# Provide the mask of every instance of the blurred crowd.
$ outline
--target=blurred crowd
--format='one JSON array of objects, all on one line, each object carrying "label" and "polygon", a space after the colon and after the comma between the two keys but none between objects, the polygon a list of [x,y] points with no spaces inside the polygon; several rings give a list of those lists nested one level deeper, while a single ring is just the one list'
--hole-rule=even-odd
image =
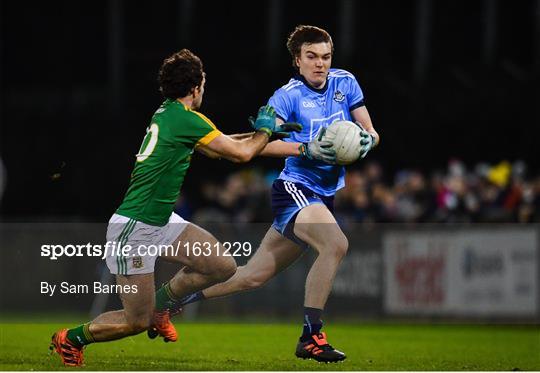
[{"label": "blurred crowd", "polygon": [[[511,222],[527,223],[540,221],[540,176],[528,175],[527,168],[524,162],[518,161],[512,164],[506,161],[493,165],[482,162],[470,170],[459,160],[451,160],[445,170],[439,170],[428,174],[415,170],[400,170],[394,175],[385,175],[383,168],[377,162],[367,162],[359,169],[347,169],[346,186],[336,194],[335,205],[337,219],[343,224],[362,223],[461,223],[488,222],[492,223]],[[251,169],[245,169],[230,175],[222,182],[204,182],[201,186],[201,197],[199,203],[180,198],[176,211],[195,222],[232,222],[236,223],[271,222],[270,191],[272,182],[280,173]]]},{"label": "blurred crowd", "polygon": [[452,160],[445,171],[435,171],[428,175],[415,170],[399,170],[389,183],[384,181],[383,169],[377,163],[370,163],[362,170],[348,172],[346,180],[346,187],[336,197],[340,212],[344,218],[364,222],[397,222],[401,223],[424,222],[439,223],[443,222],[458,223],[481,222],[527,222],[540,221],[540,176],[528,178],[526,166],[523,162],[510,163],[505,161],[495,165],[481,163],[468,171],[464,164],[457,160]]}]

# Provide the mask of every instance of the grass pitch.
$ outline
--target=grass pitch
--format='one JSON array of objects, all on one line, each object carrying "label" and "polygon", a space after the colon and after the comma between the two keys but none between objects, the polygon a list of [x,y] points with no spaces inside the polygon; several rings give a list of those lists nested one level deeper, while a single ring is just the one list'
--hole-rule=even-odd
[{"label": "grass pitch", "polygon": [[[188,371],[235,370],[239,371],[286,370],[375,370],[382,371],[413,370],[417,371],[430,370],[446,371],[473,370],[540,370],[540,327],[533,326],[388,325],[340,324],[328,324],[329,342],[348,354],[346,362],[335,364],[321,364],[311,360],[299,360],[294,355],[295,344],[298,337],[300,326],[289,324],[244,324],[176,323],[181,338],[175,343],[165,343],[160,340],[149,340],[144,334],[113,342],[92,344],[86,349],[84,370],[102,371],[115,370],[173,370]],[[47,354],[51,333],[70,324],[20,323],[0,323],[0,370],[75,370],[62,367],[59,356]]]}]

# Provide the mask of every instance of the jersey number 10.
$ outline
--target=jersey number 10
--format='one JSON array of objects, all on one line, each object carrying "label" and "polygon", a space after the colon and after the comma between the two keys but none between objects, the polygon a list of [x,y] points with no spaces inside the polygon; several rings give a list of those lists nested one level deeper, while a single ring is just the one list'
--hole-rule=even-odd
[{"label": "jersey number 10", "polygon": [[148,129],[147,127],[147,133],[144,139],[137,155],[136,154],[137,162],[143,162],[148,158],[155,148],[157,144],[158,138],[159,128],[157,124],[153,123]]}]

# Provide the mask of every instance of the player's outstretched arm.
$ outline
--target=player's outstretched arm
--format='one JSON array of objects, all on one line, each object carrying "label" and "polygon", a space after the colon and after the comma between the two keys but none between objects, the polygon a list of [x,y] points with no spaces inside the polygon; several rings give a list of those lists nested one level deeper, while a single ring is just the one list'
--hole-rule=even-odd
[{"label": "player's outstretched arm", "polygon": [[[300,156],[301,154],[299,148],[302,143],[294,142],[286,142],[278,139],[274,141],[269,142],[263,150],[259,155],[263,156],[272,157],[279,157]],[[281,119],[276,117],[276,126],[282,126],[285,122]]]},{"label": "player's outstretched arm", "polygon": [[[280,157],[299,156],[307,158],[311,160],[319,160],[331,164],[335,164],[335,152],[333,148],[333,144],[327,140],[323,140],[325,130],[322,130],[317,137],[313,139],[310,143],[288,142],[278,140],[269,142],[260,154],[261,156],[276,157]],[[279,126],[283,124],[283,120],[277,117],[276,122]]]},{"label": "player's outstretched arm", "polygon": [[278,140],[268,143],[260,154],[261,155],[271,157],[279,157],[298,156],[305,157],[309,159],[313,159],[320,160],[329,164],[335,164],[336,162],[334,149],[331,142],[317,138],[308,143],[286,142]]},{"label": "player's outstretched arm", "polygon": [[[202,154],[210,158],[219,159],[222,157],[219,153],[213,151],[208,147],[204,146],[200,146],[195,149]],[[228,135],[231,139],[236,140],[243,141],[252,138],[256,132],[254,131],[252,132],[236,134],[230,134]]]},{"label": "player's outstretched arm", "polygon": [[213,158],[224,158],[234,162],[248,162],[264,148],[272,134],[282,130],[276,123],[276,116],[274,108],[270,104],[260,108],[256,119],[249,121],[255,130],[255,134],[244,134],[229,136],[223,134],[217,137],[208,144],[199,146],[198,149],[201,153]]},{"label": "player's outstretched arm", "polygon": [[248,162],[262,150],[268,142],[269,136],[266,132],[258,131],[248,137],[241,140],[234,139],[233,137],[223,134],[218,136],[208,144],[198,146],[196,150],[205,155],[211,158],[224,158],[236,163],[241,163]]},{"label": "player's outstretched arm", "polygon": [[243,140],[251,138],[256,132],[254,131],[252,132],[235,134],[231,134],[228,136],[235,140]]},{"label": "player's outstretched arm", "polygon": [[261,156],[274,157],[300,156],[301,154],[299,147],[302,143],[292,142],[287,142],[280,140],[274,140],[276,141],[269,142],[261,152],[259,155]]}]

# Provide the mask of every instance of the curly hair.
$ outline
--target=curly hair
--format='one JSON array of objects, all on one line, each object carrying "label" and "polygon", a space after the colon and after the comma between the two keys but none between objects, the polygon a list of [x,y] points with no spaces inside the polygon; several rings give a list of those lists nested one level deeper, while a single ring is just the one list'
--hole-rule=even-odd
[{"label": "curly hair", "polygon": [[202,84],[204,74],[202,61],[197,56],[187,49],[183,49],[178,52],[165,59],[158,73],[158,80],[160,87],[160,91],[165,98],[175,99],[187,96],[192,89]]},{"label": "curly hair", "polygon": [[323,29],[315,26],[305,25],[298,25],[295,29],[289,36],[286,44],[289,52],[292,58],[292,65],[297,68],[295,58],[301,55],[301,48],[304,43],[308,44],[323,43],[330,43],[332,54],[334,50],[332,39],[329,33]]}]

